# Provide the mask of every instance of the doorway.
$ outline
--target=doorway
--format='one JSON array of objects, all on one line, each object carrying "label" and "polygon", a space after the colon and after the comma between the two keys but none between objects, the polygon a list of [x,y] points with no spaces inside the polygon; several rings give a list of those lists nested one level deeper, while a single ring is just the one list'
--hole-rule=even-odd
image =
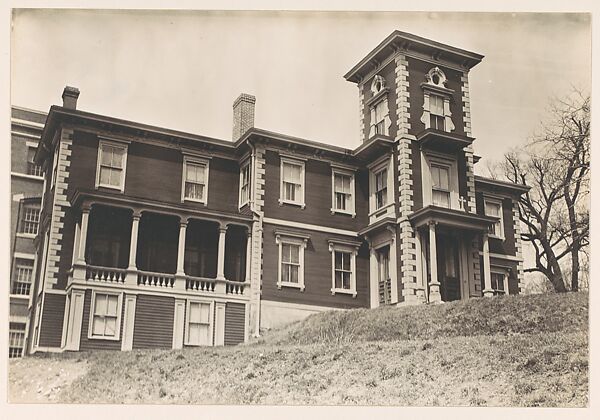
[{"label": "doorway", "polygon": [[380,305],[387,305],[391,304],[391,283],[389,262],[390,260],[390,247],[386,245],[386,246],[377,249],[378,273],[378,280],[379,302]]},{"label": "doorway", "polygon": [[440,284],[441,301],[447,302],[461,299],[461,289],[460,272],[461,274],[460,257],[461,241],[452,235],[439,233],[437,236],[437,254],[438,280]]}]

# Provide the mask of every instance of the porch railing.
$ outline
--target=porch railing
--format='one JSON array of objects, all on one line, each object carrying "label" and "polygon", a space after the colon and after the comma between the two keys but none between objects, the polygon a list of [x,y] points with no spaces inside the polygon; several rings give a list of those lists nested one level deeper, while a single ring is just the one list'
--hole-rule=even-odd
[{"label": "porch railing", "polygon": [[171,274],[160,273],[144,271],[138,271],[137,280],[138,285],[148,286],[169,288],[173,288],[175,281],[175,276]]},{"label": "porch railing", "polygon": [[244,293],[245,287],[249,284],[237,281],[225,280],[226,289],[226,293],[229,294],[243,295]]},{"label": "porch railing", "polygon": [[202,291],[207,292],[215,292],[216,279],[203,278],[201,277],[186,276],[186,290]]},{"label": "porch railing", "polygon": [[104,267],[98,266],[86,265],[86,280],[91,281],[99,281],[111,283],[124,283],[126,275],[126,269]]}]

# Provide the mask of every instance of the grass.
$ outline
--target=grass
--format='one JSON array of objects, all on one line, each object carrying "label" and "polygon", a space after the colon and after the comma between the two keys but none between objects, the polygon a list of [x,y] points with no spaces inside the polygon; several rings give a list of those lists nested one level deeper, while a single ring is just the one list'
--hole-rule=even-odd
[{"label": "grass", "polygon": [[[277,331],[270,332],[253,344],[224,348],[203,348],[174,351],[91,352],[24,359],[20,363],[27,363],[62,360],[67,363],[85,360],[87,371],[58,392],[53,401],[83,403],[294,404],[331,404],[453,406],[549,406],[572,407],[588,405],[588,346],[587,323],[588,295],[581,292],[563,295],[541,295],[472,300],[441,305],[322,313]],[[11,367],[11,389],[14,375]]]}]

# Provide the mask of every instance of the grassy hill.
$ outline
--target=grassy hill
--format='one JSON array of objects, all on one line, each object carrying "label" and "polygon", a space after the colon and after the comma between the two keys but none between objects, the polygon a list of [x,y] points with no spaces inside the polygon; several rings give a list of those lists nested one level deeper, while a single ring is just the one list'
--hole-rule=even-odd
[{"label": "grassy hill", "polygon": [[[40,387],[40,378],[26,380],[28,369],[60,375],[60,369],[71,374],[72,379],[50,390],[37,391],[51,401],[87,403],[111,402],[226,404],[334,404],[444,406],[478,405],[495,406],[586,406],[588,401],[588,295],[583,292],[563,295],[537,295],[482,299],[438,305],[322,313],[279,330],[269,332],[252,344],[226,348],[203,348],[172,351],[94,352],[33,357],[10,363],[10,401],[21,400],[37,393],[28,391],[27,387]],[[73,375],[73,368],[81,373]]]}]

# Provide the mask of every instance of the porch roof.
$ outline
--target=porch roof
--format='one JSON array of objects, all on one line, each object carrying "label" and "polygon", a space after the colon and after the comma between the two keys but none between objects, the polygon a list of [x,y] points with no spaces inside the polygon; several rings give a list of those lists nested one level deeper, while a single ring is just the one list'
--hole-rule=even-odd
[{"label": "porch roof", "polygon": [[409,219],[416,229],[431,222],[436,222],[440,224],[456,228],[468,230],[487,231],[492,224],[497,222],[500,218],[496,217],[469,213],[464,211],[456,210],[434,206],[427,206],[410,215]]},{"label": "porch roof", "polygon": [[417,139],[422,149],[427,149],[453,152],[459,150],[461,150],[465,147],[469,146],[476,139],[469,137],[454,133],[446,132],[429,128],[423,131],[417,135]]},{"label": "porch roof", "polygon": [[219,211],[203,208],[195,208],[189,205],[178,204],[122,195],[122,194],[105,191],[77,189],[67,197],[72,206],[76,208],[88,204],[97,204],[131,209],[134,211],[145,211],[181,217],[182,218],[195,218],[220,222],[229,222],[236,223],[247,226],[254,220],[252,215],[237,213],[231,213],[220,210]]}]

